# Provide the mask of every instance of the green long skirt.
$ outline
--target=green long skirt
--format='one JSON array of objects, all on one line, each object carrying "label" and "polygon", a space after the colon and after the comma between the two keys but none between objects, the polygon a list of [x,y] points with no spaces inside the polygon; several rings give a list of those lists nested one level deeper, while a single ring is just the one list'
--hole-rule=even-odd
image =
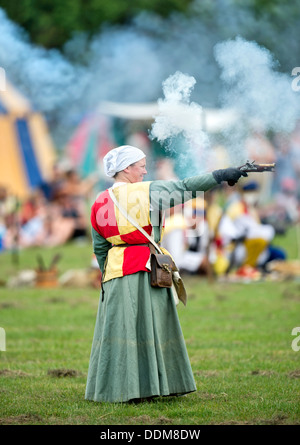
[{"label": "green long skirt", "polygon": [[146,272],[140,272],[135,274],[114,279],[103,284],[104,296],[100,295],[100,300],[92,345],[85,396],[86,399],[101,402],[126,402],[133,399],[189,393],[196,390],[194,379],[177,313],[177,309],[170,289],[163,288],[159,289],[150,286],[150,274]]}]

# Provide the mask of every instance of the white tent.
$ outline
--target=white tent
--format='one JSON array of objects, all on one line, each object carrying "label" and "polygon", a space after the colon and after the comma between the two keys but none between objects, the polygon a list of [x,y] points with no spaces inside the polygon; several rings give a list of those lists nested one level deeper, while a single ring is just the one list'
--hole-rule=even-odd
[{"label": "white tent", "polygon": [[[138,120],[153,120],[159,112],[159,107],[158,103],[121,103],[106,101],[102,101],[97,110],[100,114],[127,119]],[[215,133],[223,130],[236,122],[238,115],[236,111],[232,109],[224,109],[202,108],[203,117],[202,115],[203,130],[204,130],[210,133]]]}]

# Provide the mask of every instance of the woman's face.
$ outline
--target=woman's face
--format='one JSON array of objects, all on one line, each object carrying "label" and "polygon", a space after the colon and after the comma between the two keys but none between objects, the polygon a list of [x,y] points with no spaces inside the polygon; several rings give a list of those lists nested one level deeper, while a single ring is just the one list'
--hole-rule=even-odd
[{"label": "woman's face", "polygon": [[125,170],[128,170],[128,179],[129,179],[131,183],[139,182],[143,181],[144,175],[148,174],[147,173],[146,166],[146,158],[143,159],[127,167]]}]

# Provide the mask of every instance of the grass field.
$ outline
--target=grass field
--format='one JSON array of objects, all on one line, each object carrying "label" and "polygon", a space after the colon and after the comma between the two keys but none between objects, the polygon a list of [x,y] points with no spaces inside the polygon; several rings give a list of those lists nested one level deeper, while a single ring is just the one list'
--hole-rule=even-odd
[{"label": "grass field", "polygon": [[[110,404],[84,401],[85,385],[99,295],[99,291],[92,288],[70,289],[0,288],[0,325],[6,331],[6,351],[0,351],[0,424],[93,425],[173,425],[266,424],[270,425],[300,424],[300,351],[292,350],[292,328],[300,326],[300,281],[260,282],[246,284],[208,283],[206,279],[191,277],[186,279],[189,299],[187,307],[179,306],[178,311],[197,385],[197,391],[185,397],[159,398],[150,403],[132,404]],[[43,251],[44,261],[49,262],[53,255],[59,251],[63,255],[59,266],[60,272],[73,268],[84,268],[89,266],[91,257],[91,245],[73,243],[60,248]],[[0,258],[0,279],[4,281],[18,270],[35,267],[38,249],[31,249],[20,253],[18,267],[14,264],[10,253],[1,253]],[[294,232],[277,242],[288,247],[290,258],[298,255]]]}]

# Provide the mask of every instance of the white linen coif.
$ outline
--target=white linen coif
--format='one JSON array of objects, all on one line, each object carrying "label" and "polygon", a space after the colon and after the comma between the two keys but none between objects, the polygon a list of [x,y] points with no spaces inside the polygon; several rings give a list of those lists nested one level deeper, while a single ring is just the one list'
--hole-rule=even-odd
[{"label": "white linen coif", "polygon": [[105,155],[103,159],[104,169],[107,176],[112,177],[117,173],[123,170],[132,164],[146,157],[144,152],[138,148],[128,145],[124,145],[111,150]]}]

